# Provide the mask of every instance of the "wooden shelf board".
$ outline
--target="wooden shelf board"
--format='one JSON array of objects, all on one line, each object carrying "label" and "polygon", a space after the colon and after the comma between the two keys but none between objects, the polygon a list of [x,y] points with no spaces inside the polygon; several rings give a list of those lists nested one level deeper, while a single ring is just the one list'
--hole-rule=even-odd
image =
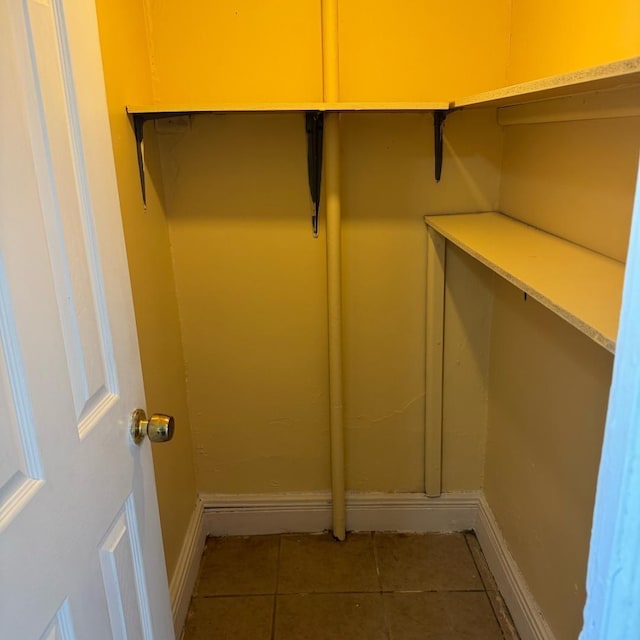
[{"label": "wooden shelf board", "polygon": [[450,105],[450,101],[440,101],[438,102],[347,102],[325,103],[324,111],[331,111],[350,112],[354,111],[377,112],[417,112],[439,110],[447,110]]},{"label": "wooden shelf board", "polygon": [[612,353],[615,349],[625,264],[617,261],[522,223],[502,214],[492,213],[427,216],[425,222],[448,240],[571,324]]},{"label": "wooden shelf board", "polygon": [[299,112],[312,111],[335,112],[416,112],[439,110],[447,110],[450,102],[440,101],[442,102],[320,102],[298,103],[224,103],[204,105],[194,104],[146,105],[127,106],[127,112],[132,115],[146,115],[151,117],[164,115],[194,113],[242,113],[265,112]]},{"label": "wooden shelf board", "polygon": [[506,106],[600,90],[612,89],[636,84],[640,84],[640,56],[609,63],[560,75],[547,77],[540,79],[457,99],[452,103],[452,107],[469,107]]},{"label": "wooden shelf board", "polygon": [[227,103],[205,104],[160,104],[127,106],[127,112],[132,115],[141,114],[148,116],[193,113],[225,113],[236,112],[240,113],[261,112],[292,112],[322,110],[323,103],[319,102],[299,103]]}]

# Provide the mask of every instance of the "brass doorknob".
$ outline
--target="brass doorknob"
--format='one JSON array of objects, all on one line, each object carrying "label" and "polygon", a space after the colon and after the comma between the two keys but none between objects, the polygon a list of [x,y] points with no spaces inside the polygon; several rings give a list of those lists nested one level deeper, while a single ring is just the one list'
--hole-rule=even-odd
[{"label": "brass doorknob", "polygon": [[137,409],[132,413],[130,427],[130,435],[135,444],[140,444],[147,435],[152,442],[167,442],[171,440],[173,436],[175,424],[174,417],[163,414],[152,414],[147,421],[145,412],[141,409]]}]

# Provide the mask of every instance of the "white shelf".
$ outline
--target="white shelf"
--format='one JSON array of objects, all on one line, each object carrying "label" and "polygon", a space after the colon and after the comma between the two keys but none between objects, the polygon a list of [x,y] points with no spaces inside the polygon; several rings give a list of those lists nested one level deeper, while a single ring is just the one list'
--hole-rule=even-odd
[{"label": "white shelf", "polygon": [[640,84],[640,56],[613,62],[560,75],[547,77],[478,94],[457,99],[450,105],[453,107],[484,107],[491,106],[495,107],[513,105],[588,92],[612,89]]},{"label": "white shelf", "polygon": [[418,112],[438,110],[445,110],[449,108],[449,102],[445,101],[437,102],[293,102],[271,103],[227,103],[205,104],[159,104],[127,106],[127,112],[132,115],[145,115],[149,117],[174,114],[209,113],[296,112],[314,111],[331,112]]},{"label": "white shelf", "polygon": [[448,240],[571,324],[609,351],[614,353],[617,333],[625,264],[617,261],[517,221],[500,213],[482,213],[433,216],[424,217],[426,224]]}]

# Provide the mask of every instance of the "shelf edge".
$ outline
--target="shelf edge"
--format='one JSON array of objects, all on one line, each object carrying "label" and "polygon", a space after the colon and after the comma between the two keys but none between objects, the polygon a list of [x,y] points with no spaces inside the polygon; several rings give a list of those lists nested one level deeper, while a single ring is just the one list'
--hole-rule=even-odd
[{"label": "shelf edge", "polygon": [[327,112],[424,112],[444,110],[448,110],[451,102],[445,101],[437,102],[332,102],[288,103],[225,103],[205,105],[172,104],[166,105],[126,105],[126,112],[131,115],[144,115],[150,117],[157,115],[219,113],[271,113],[318,111]]},{"label": "shelf edge", "polygon": [[[480,253],[445,230],[438,227],[437,222],[433,219],[449,217],[445,215],[441,216],[424,216],[425,225],[432,228],[453,244],[511,284],[531,297],[611,353],[615,355],[616,339],[609,337],[574,314],[553,301],[543,293],[485,257]],[[530,228],[545,234],[544,231],[530,227]],[[525,226],[529,226],[521,222]],[[568,244],[573,244],[567,241]]]},{"label": "shelf edge", "polygon": [[451,105],[455,108],[469,107],[502,106],[509,104],[516,104],[565,95],[569,95],[608,88],[615,88],[617,83],[621,85],[627,85],[633,83],[640,83],[640,56],[616,61],[567,73],[542,78],[456,99]]}]

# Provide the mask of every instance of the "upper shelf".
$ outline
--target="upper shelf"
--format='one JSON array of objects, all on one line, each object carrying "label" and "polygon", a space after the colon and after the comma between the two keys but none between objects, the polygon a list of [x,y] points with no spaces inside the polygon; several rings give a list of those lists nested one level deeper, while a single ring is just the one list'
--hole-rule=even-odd
[{"label": "upper shelf", "polygon": [[289,112],[305,112],[309,111],[334,112],[414,112],[441,110],[449,109],[449,102],[300,102],[266,103],[227,103],[205,104],[175,104],[127,106],[127,112],[132,115],[143,115],[149,118],[175,114],[216,113]]},{"label": "upper shelf", "polygon": [[547,77],[540,79],[457,99],[450,105],[455,108],[466,107],[507,106],[588,92],[624,87],[640,83],[640,56],[613,62],[560,75]]},{"label": "upper shelf", "polygon": [[450,108],[498,106],[513,105],[588,92],[604,90],[640,84],[640,56],[559,75],[547,77],[449,101],[417,102],[241,102],[206,104],[167,104],[135,105],[127,107],[128,113],[149,118],[182,114],[205,113],[297,112],[315,111],[328,112],[409,112],[442,111]]},{"label": "upper shelf", "polygon": [[571,324],[612,353],[615,349],[625,265],[617,261],[517,221],[500,213],[481,213],[432,216],[425,217],[425,222],[448,240]]}]

